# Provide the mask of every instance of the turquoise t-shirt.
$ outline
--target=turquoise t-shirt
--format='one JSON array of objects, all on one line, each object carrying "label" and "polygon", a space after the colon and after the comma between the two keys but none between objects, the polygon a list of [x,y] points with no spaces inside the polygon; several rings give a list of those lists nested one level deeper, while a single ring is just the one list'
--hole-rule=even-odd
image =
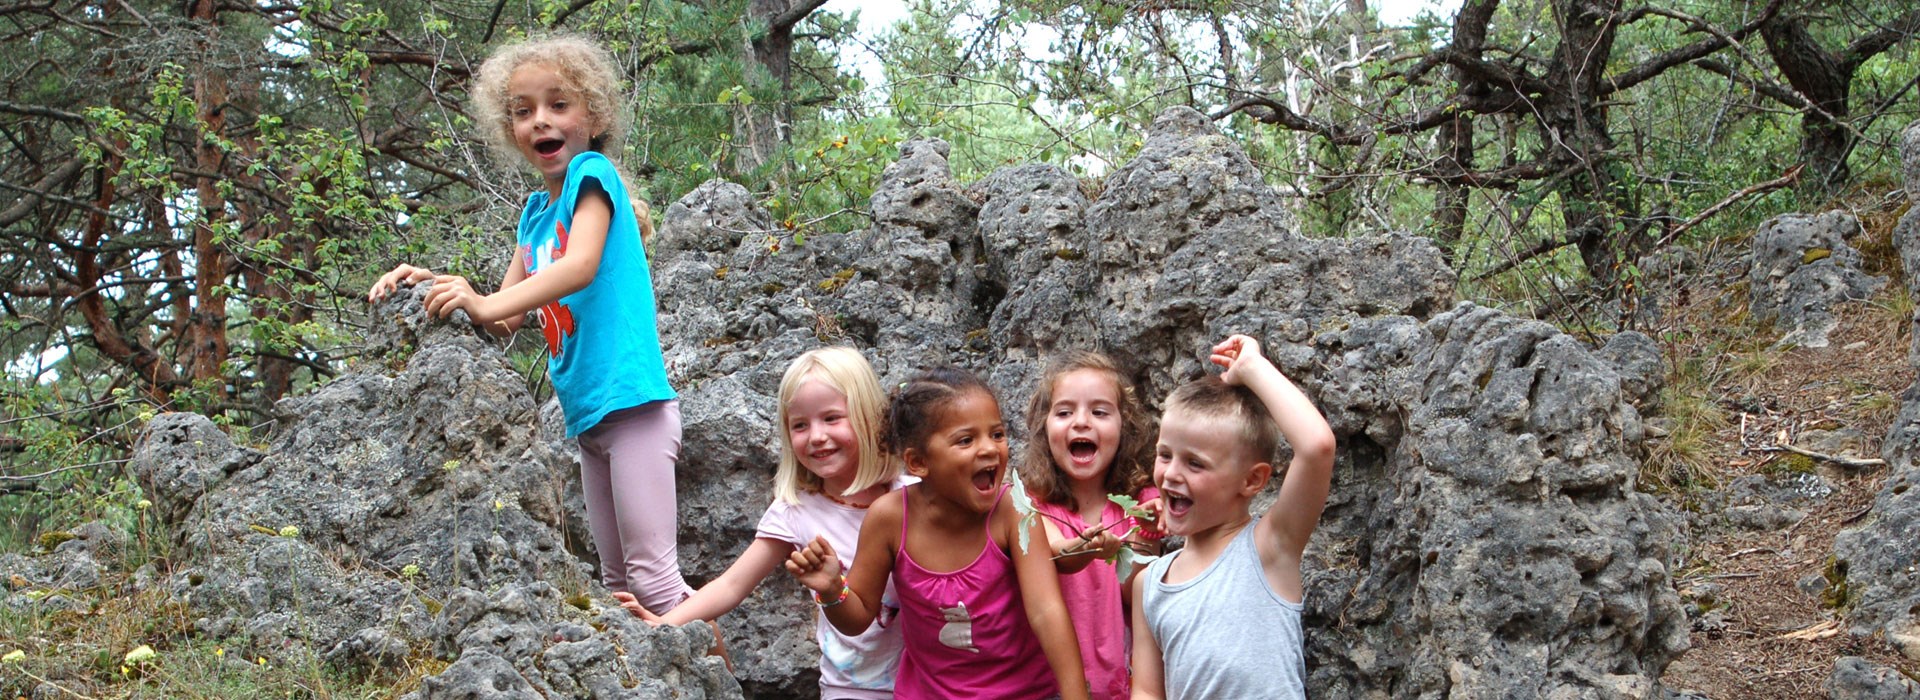
[{"label": "turquoise t-shirt", "polygon": [[592,281],[587,287],[542,306],[538,311],[548,351],[551,380],[564,413],[567,437],[574,437],[598,424],[607,413],[651,402],[677,398],[665,371],[656,324],[656,300],[635,214],[617,170],[605,156],[589,150],[571,159],[561,196],[554,202],[545,190],[529,195],[517,231],[518,250],[529,278],[564,256],[575,207],[583,189],[604,191],[614,209],[599,266]]}]

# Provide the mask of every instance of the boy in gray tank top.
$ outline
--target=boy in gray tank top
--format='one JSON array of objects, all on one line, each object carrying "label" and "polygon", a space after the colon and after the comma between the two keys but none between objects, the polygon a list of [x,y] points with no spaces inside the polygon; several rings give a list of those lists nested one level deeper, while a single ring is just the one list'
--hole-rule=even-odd
[{"label": "boy in gray tank top", "polygon": [[[1186,548],[1154,562],[1134,583],[1132,667],[1134,699],[1304,698],[1304,665],[1300,618],[1303,589],[1300,558],[1328,497],[1336,440],[1318,408],[1261,353],[1257,340],[1236,334],[1212,348],[1210,360],[1226,369],[1222,374],[1186,384],[1169,395],[1156,448],[1154,479],[1163,497],[1162,523],[1167,532],[1186,537]],[[1293,450],[1276,503],[1259,519],[1249,513],[1251,502],[1273,476],[1272,459],[1282,435]]]}]

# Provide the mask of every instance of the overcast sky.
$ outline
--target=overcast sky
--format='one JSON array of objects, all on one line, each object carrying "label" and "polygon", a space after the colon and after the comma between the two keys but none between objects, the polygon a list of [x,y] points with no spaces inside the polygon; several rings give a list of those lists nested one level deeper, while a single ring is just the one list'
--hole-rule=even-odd
[{"label": "overcast sky", "polygon": [[[842,13],[857,9],[861,11],[860,21],[862,33],[871,35],[901,19],[906,14],[906,2],[902,0],[829,0],[823,9]],[[1463,0],[1369,0],[1370,4],[1378,9],[1383,22],[1388,25],[1403,25],[1425,8],[1436,7],[1442,16],[1449,16],[1457,10]]]}]

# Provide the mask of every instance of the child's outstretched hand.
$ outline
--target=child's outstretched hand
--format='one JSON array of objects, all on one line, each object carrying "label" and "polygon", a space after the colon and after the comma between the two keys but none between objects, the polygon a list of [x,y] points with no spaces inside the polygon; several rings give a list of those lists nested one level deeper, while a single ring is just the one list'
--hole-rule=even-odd
[{"label": "child's outstretched hand", "polygon": [[1263,367],[1272,368],[1271,362],[1262,354],[1259,342],[1255,339],[1246,335],[1234,334],[1211,349],[1210,361],[1226,369],[1221,376],[1222,381],[1230,386],[1246,384],[1246,375]]},{"label": "child's outstretched hand", "polygon": [[1075,554],[1083,554],[1094,551],[1095,558],[1107,561],[1111,561],[1117,554],[1119,549],[1123,546],[1123,542],[1109,530],[1103,530],[1090,537],[1083,533],[1073,548]]},{"label": "child's outstretched hand", "polygon": [[831,545],[822,537],[817,537],[805,547],[797,548],[785,564],[786,569],[803,585],[818,594],[825,595],[837,594],[842,584],[840,563]]},{"label": "child's outstretched hand", "polygon": [[613,592],[612,596],[620,606],[646,622],[651,626],[659,626],[664,624],[664,620],[645,608],[630,592]]},{"label": "child's outstretched hand", "polygon": [[456,309],[465,309],[472,323],[484,325],[495,321],[487,296],[476,292],[466,278],[455,275],[440,275],[433,278],[435,284],[428,292],[424,301],[425,310],[430,317],[447,317]]},{"label": "child's outstretched hand", "polygon": [[381,277],[369,290],[368,299],[370,303],[379,300],[403,286],[409,287],[436,277],[435,273],[426,268],[415,267],[407,264],[401,264]]}]

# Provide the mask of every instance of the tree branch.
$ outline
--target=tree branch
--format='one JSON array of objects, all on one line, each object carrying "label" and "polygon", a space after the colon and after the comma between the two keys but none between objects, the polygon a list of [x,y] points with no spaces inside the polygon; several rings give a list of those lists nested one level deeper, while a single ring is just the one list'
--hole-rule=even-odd
[{"label": "tree branch", "polygon": [[1746,85],[1754,91],[1794,109],[1804,110],[1810,108],[1811,104],[1802,99],[1798,94],[1789,87],[1764,78],[1747,76],[1739,73],[1730,66],[1709,57],[1693,61],[1693,65]]},{"label": "tree branch", "polygon": [[1859,37],[1840,52],[1839,61],[1846,69],[1848,74],[1875,56],[1886,51],[1899,42],[1920,33],[1920,9],[1915,9],[1885,26],[1878,28]]},{"label": "tree branch", "polygon": [[1663,52],[1605,81],[1601,87],[1600,95],[1605,96],[1627,89],[1653,78],[1674,67],[1706,57],[1724,48],[1737,44],[1773,18],[1780,9],[1783,0],[1772,0],[1758,17],[1730,33],[1721,31],[1700,18],[1676,11],[1649,7],[1639,9],[1631,14],[1635,17],[1647,15],[1661,16],[1684,22],[1712,35],[1706,39]]},{"label": "tree branch", "polygon": [[1677,240],[1683,233],[1734,204],[1740,200],[1753,195],[1772,191],[1791,186],[1796,182],[1805,164],[1799,163],[1791,167],[1779,178],[1744,188],[1732,194],[1666,233],[1654,246],[1656,250],[1667,246]]},{"label": "tree branch", "polygon": [[5,100],[0,100],[0,112],[4,112],[28,116],[50,118],[71,123],[85,124],[85,116],[79,114],[44,106],[23,104]]},{"label": "tree branch", "polygon": [[790,6],[788,10],[771,18],[768,24],[768,33],[776,33],[789,30],[827,2],[827,0],[807,0],[803,2]]},{"label": "tree branch", "polygon": [[0,227],[10,226],[30,215],[43,196],[38,192],[46,192],[67,183],[80,173],[85,166],[85,160],[81,158],[74,158],[43,178],[32,186],[30,193],[23,197],[14,205],[0,212]]}]

